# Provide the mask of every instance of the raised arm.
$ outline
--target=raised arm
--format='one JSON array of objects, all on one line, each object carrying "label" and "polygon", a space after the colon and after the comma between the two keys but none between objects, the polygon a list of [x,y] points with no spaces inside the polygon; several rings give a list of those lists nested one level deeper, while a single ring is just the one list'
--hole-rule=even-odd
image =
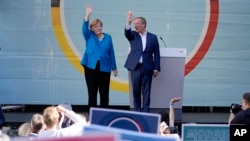
[{"label": "raised arm", "polygon": [[128,11],[127,16],[127,23],[125,29],[125,35],[126,37],[129,41],[132,40],[133,36],[131,30],[131,23],[133,22],[134,18],[133,12],[132,11]]},{"label": "raised arm", "polygon": [[91,15],[93,11],[93,7],[91,5],[87,5],[86,7],[86,11],[84,20],[87,21],[89,21],[90,15]]},{"label": "raised arm", "polygon": [[90,15],[92,14],[93,10],[92,6],[91,5],[87,5],[86,7],[86,11],[84,20],[82,26],[82,33],[84,37],[85,40],[89,40],[88,39],[90,35],[89,22]]},{"label": "raised arm", "polygon": [[175,97],[171,99],[170,102],[169,117],[169,126],[172,127],[174,126],[175,117],[174,108],[173,104],[181,100],[181,97]]},{"label": "raised arm", "polygon": [[128,11],[127,16],[127,25],[131,25],[132,21],[134,20],[134,16],[132,11]]},{"label": "raised arm", "polygon": [[77,123],[85,125],[86,123],[86,121],[85,121],[77,114],[73,111],[67,110],[69,109],[65,109],[65,108],[61,106],[57,106],[57,109],[59,113],[62,113],[60,114],[66,116],[70,119],[75,123]]}]

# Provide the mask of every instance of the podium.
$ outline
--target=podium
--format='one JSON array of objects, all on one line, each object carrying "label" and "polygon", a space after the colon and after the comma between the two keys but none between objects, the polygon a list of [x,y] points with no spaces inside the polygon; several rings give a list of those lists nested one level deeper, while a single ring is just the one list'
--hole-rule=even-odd
[{"label": "podium", "polygon": [[[152,83],[151,93],[150,112],[152,113],[156,113],[163,110],[169,112],[169,102],[171,98],[176,97],[182,97],[183,99],[184,79],[185,60],[186,56],[186,49],[184,48],[160,48],[161,62],[161,72],[159,72],[157,77],[153,78]],[[180,121],[182,120],[182,100],[174,104],[175,114],[175,120]],[[131,81],[130,76],[129,78],[129,82],[130,104],[130,109],[134,111],[133,100],[133,95]]]}]

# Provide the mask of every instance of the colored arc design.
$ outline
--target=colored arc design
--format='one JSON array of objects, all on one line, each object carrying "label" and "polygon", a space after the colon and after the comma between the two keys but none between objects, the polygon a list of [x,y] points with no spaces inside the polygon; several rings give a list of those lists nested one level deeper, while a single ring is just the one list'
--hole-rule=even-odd
[{"label": "colored arc design", "polygon": [[126,123],[127,121],[127,123],[133,125],[131,126],[135,126],[133,127],[137,129],[134,131],[143,132],[143,130],[139,123],[136,121],[130,118],[126,117],[119,117],[117,118],[116,118],[110,121],[107,126],[110,127],[116,127],[115,124],[119,124],[119,122],[123,123],[122,122]]},{"label": "colored arc design", "polygon": [[[207,15],[205,21],[204,29],[203,30],[204,34],[202,34],[200,40],[198,41],[196,46],[187,58],[185,66],[185,71],[184,75],[186,76],[193,70],[194,70],[205,56],[209,49],[211,45],[215,35],[217,29],[219,13],[219,0],[207,0]],[[206,22],[207,21],[209,22]]]},{"label": "colored arc design", "polygon": [[[215,35],[218,23],[219,9],[219,1],[217,0],[206,0],[207,4],[207,8],[206,13],[207,13],[203,30],[200,40],[198,41],[196,46],[192,51],[188,57],[187,56],[185,67],[185,76],[186,76],[196,68],[201,61],[205,56],[209,49],[211,45]],[[70,44],[67,39],[67,35],[65,33],[62,22],[61,16],[60,1],[62,0],[51,0],[51,14],[52,22],[54,33],[59,44],[64,54],[68,60],[80,73],[84,75],[84,71],[80,63],[80,61],[77,55],[73,49],[72,49]],[[129,88],[128,83],[112,79],[111,78],[110,84],[110,88],[117,91],[124,92],[129,92]]]}]

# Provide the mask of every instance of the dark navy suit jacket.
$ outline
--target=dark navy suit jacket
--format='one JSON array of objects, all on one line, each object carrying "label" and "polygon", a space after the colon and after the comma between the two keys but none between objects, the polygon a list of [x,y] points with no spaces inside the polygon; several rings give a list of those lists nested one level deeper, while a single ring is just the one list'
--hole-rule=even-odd
[{"label": "dark navy suit jacket", "polygon": [[144,73],[151,74],[153,74],[153,70],[157,70],[160,71],[160,56],[159,45],[158,40],[156,35],[149,32],[147,32],[146,45],[146,47],[144,51],[143,52],[142,41],[140,36],[137,32],[125,29],[125,35],[128,40],[130,43],[130,45],[131,49],[124,66],[126,68],[129,70],[134,70],[138,63],[141,56],[143,57],[143,69]]}]

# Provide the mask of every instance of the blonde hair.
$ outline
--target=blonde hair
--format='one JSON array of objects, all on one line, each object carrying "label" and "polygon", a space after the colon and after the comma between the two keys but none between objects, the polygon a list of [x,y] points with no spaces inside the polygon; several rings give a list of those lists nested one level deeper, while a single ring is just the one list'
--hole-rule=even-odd
[{"label": "blonde hair", "polygon": [[31,129],[31,133],[32,132],[38,133],[44,126],[43,116],[40,114],[36,114],[38,113],[34,114],[32,115],[34,116],[32,116],[30,124],[32,125],[30,125]]},{"label": "blonde hair", "polygon": [[18,136],[28,136],[30,132],[30,122],[26,122],[22,124],[21,124],[18,129]]},{"label": "blonde hair", "polygon": [[56,107],[55,106],[52,106],[48,107],[44,110],[43,117],[44,122],[46,126],[46,128],[50,128],[48,129],[52,128],[58,123],[60,116],[59,112],[58,112]]},{"label": "blonde hair", "polygon": [[99,19],[95,19],[91,22],[90,27],[92,30],[92,27],[99,23],[100,23],[102,27],[103,25],[103,24],[101,20]]}]

